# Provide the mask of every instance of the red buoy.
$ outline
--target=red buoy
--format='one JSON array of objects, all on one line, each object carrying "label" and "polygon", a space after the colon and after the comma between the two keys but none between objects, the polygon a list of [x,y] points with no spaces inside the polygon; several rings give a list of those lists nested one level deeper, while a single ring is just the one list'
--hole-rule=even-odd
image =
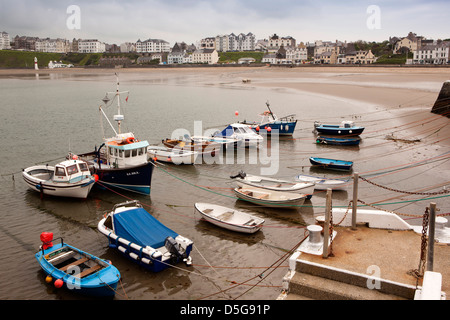
[{"label": "red buoy", "polygon": [[59,279],[58,279],[54,282],[54,286],[57,288],[61,288],[62,287],[64,283],[63,280]]}]

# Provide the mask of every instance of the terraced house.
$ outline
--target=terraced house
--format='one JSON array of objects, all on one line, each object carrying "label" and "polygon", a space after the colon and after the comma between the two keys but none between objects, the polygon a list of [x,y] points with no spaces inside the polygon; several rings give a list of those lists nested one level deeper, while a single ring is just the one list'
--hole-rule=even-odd
[{"label": "terraced house", "polygon": [[424,46],[414,51],[413,60],[413,64],[448,64],[450,57],[449,53],[450,49],[450,42],[443,41],[438,44],[432,44]]}]

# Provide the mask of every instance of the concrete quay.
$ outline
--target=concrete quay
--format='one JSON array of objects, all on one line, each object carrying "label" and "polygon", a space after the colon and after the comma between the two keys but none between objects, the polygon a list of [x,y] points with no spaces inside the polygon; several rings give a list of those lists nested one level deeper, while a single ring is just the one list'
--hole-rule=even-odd
[{"label": "concrete quay", "polygon": [[[319,254],[297,251],[291,256],[289,264],[290,268],[283,280],[284,291],[277,299],[294,300],[312,299],[319,300],[397,300],[428,299],[420,294],[425,291],[425,285],[422,289],[423,278],[417,278],[414,274],[414,270],[418,269],[421,255],[421,234],[410,230],[395,230],[370,228],[365,225],[358,225],[355,230],[350,227],[334,227],[335,235],[331,244],[332,255],[325,259]],[[425,274],[429,277],[437,276],[439,288],[434,288],[435,298],[444,299],[450,294],[450,246],[446,244],[435,243],[434,252],[433,272]]]}]

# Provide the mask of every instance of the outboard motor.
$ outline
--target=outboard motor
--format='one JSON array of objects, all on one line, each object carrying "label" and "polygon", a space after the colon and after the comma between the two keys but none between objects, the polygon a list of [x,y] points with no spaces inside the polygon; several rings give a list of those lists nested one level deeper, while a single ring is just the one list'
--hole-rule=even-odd
[{"label": "outboard motor", "polygon": [[187,256],[185,251],[171,236],[168,236],[165,240],[165,246],[171,255],[172,261],[175,264],[178,260],[187,259]]},{"label": "outboard motor", "polygon": [[52,240],[53,242],[53,233],[49,232],[42,232],[40,236],[40,239],[42,243],[42,247],[44,250],[52,247],[53,245]]},{"label": "outboard motor", "polygon": [[233,179],[238,177],[240,178],[243,179],[246,177],[246,173],[245,172],[241,170],[238,174],[234,176],[231,176],[229,177]]}]

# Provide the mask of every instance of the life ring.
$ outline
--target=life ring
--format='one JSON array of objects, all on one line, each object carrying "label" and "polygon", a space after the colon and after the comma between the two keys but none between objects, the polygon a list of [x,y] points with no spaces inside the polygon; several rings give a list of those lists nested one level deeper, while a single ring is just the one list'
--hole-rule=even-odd
[{"label": "life ring", "polygon": [[126,142],[129,144],[134,143],[132,142],[136,139],[134,137],[130,137],[126,139]]}]

